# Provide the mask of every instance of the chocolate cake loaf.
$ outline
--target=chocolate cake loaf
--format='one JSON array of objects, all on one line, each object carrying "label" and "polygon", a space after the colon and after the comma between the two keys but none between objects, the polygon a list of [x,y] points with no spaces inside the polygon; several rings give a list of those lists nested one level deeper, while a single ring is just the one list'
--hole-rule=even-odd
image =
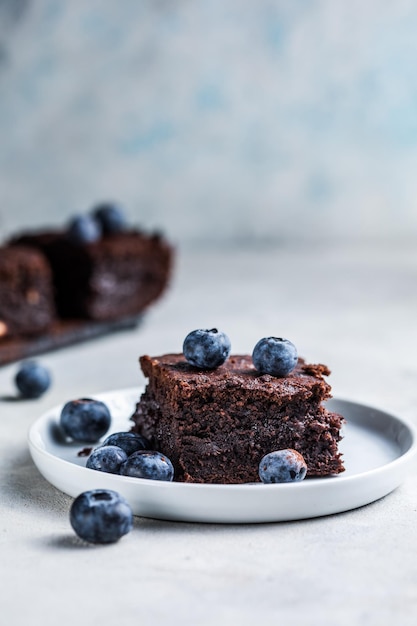
[{"label": "chocolate cake loaf", "polygon": [[116,319],[123,316],[138,314],[159,297],[167,285],[171,270],[173,251],[166,241],[160,235],[148,235],[138,230],[129,229],[117,233],[105,234],[96,241],[81,244],[73,242],[65,232],[24,233],[14,238],[12,244],[30,246],[41,251],[47,258],[52,269],[57,308],[60,318],[83,318],[100,321]]},{"label": "chocolate cake loaf", "polygon": [[343,417],[326,410],[322,403],[331,396],[331,387],[323,378],[331,373],[327,366],[307,364],[301,357],[294,370],[283,378],[258,373],[250,356],[231,356],[223,365],[210,371],[198,369],[187,362],[182,354],[168,354],[160,357],[141,356],[140,363],[144,374],[149,381],[132,417],[135,431],[151,440],[155,448],[167,455],[174,465],[176,482],[233,483],[259,482],[258,465],[263,456],[275,450],[291,448],[302,454],[307,464],[307,477],[329,476],[344,471],[338,445]]},{"label": "chocolate cake loaf", "polygon": [[52,283],[52,274],[48,263],[44,256],[37,250],[21,246],[0,248],[0,339],[17,336],[30,336],[47,330],[54,320],[55,312]]}]

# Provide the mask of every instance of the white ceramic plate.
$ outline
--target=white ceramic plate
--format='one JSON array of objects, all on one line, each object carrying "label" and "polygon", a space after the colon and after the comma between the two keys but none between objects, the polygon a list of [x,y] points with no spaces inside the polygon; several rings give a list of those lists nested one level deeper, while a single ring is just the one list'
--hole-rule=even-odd
[{"label": "white ceramic plate", "polygon": [[[83,491],[95,488],[114,489],[126,497],[136,515],[158,519],[220,523],[246,523],[284,521],[316,517],[350,510],[372,502],[390,493],[404,480],[417,449],[415,429],[401,419],[379,410],[348,401],[332,399],[327,406],[345,417],[344,438],[341,444],[346,470],[342,475],[326,478],[311,478],[295,484],[263,484],[223,485],[189,484],[146,480],[103,473],[85,468],[86,457],[77,456],[83,445],[70,443],[63,437],[59,425],[60,406],[53,408],[37,420],[30,429],[28,440],[32,457],[39,470],[50,483],[62,491],[74,497]],[[127,389],[94,396],[107,404],[112,414],[112,425],[109,433],[130,429],[131,424],[129,420],[142,389]]]}]

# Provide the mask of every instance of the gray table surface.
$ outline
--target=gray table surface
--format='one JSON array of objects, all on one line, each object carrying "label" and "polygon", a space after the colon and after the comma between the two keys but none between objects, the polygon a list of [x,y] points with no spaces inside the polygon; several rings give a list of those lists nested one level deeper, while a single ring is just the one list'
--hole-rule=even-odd
[{"label": "gray table surface", "polygon": [[45,410],[67,400],[103,391],[143,385],[145,381],[138,367],[138,355],[180,351],[184,337],[193,328],[217,326],[229,334],[235,353],[248,353],[261,336],[274,335],[289,337],[309,361],[329,364],[334,395],[382,408],[417,424],[417,248],[317,247],[249,250],[181,250],[169,293],[150,310],[139,328],[38,357],[53,372],[53,387],[39,400],[13,402],[15,365],[0,368],[0,606],[3,624],[39,623],[46,626],[113,623],[122,624],[261,624],[272,618],[280,623],[334,625],[415,624],[417,613],[417,481],[415,464],[403,484],[385,498],[359,509],[332,516],[294,522],[253,525],[211,525],[136,519],[133,531],[116,544],[104,547],[85,545],[75,537],[67,518],[72,499],[56,490],[38,472],[29,455],[26,438],[29,427]]}]

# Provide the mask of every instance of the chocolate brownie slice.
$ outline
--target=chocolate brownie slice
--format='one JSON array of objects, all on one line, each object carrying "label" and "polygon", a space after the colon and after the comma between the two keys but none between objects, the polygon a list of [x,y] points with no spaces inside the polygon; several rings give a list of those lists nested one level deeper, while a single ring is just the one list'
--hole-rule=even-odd
[{"label": "chocolate brownie slice", "polygon": [[85,318],[98,321],[109,320],[140,313],[160,296],[167,285],[170,276],[173,257],[173,250],[163,237],[158,235],[149,235],[133,229],[113,234],[105,235],[94,243],[82,244],[73,243],[64,232],[28,233],[15,237],[12,243],[29,245],[39,249],[46,255],[52,267],[58,312],[61,318]]},{"label": "chocolate brownie slice", "polygon": [[134,424],[133,430],[152,440],[155,448],[167,455],[174,464],[176,481],[215,483],[241,483],[259,481],[258,470],[259,462],[265,454],[278,449],[293,448],[304,456],[308,469],[307,476],[327,476],[344,470],[338,447],[343,417],[327,411],[322,402],[331,397],[331,387],[323,378],[331,373],[325,365],[310,365],[300,358],[294,371],[284,378],[262,375],[255,370],[250,356],[231,356],[225,364],[212,371],[199,370],[187,363],[182,354],[170,354],[158,357],[142,356],[140,362],[144,375],[150,379],[132,417]]},{"label": "chocolate brownie slice", "polygon": [[55,313],[53,294],[52,275],[47,261],[39,251],[21,246],[0,248],[0,338],[11,337],[21,335],[33,335],[48,329],[53,321]]}]

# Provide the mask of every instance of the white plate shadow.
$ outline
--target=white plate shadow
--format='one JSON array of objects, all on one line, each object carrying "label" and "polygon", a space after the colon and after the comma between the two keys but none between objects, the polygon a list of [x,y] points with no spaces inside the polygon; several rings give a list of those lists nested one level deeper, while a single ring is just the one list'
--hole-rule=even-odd
[{"label": "white plate shadow", "polygon": [[[84,491],[95,488],[107,488],[116,490],[128,499],[135,515],[166,520],[219,523],[254,523],[296,520],[343,512],[368,504],[385,496],[401,484],[406,477],[417,450],[417,440],[415,428],[395,416],[374,408],[344,400],[331,399],[326,407],[345,416],[344,438],[340,446],[344,456],[345,472],[339,476],[307,479],[297,484],[254,484],[228,485],[192,484],[156,481],[126,477],[90,470],[85,467],[86,457],[77,456],[83,445],[78,443],[70,443],[63,437],[58,423],[61,406],[51,409],[33,424],[28,435],[29,449],[35,464],[46,480],[63,492],[74,497]],[[130,429],[132,423],[128,420],[143,389],[126,389],[93,396],[108,405],[112,415],[112,424],[109,433]]]}]

